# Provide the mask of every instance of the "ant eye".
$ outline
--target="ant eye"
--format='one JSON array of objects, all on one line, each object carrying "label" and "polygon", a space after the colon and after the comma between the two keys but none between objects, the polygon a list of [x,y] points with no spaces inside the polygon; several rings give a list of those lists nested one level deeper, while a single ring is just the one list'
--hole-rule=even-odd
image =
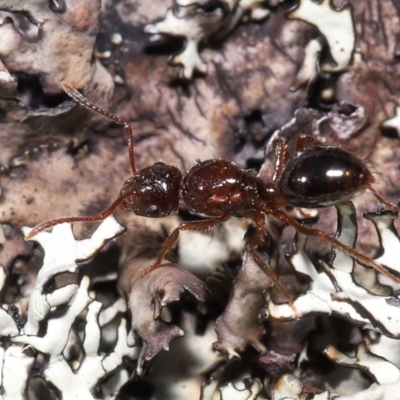
[{"label": "ant eye", "polygon": [[148,206],[146,210],[146,215],[149,217],[157,217],[159,214],[159,209],[156,205],[152,204],[153,205]]}]

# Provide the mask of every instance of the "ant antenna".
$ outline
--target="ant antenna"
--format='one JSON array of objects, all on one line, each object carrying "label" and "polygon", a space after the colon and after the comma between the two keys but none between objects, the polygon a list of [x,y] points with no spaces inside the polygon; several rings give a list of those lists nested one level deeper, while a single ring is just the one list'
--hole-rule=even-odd
[{"label": "ant antenna", "polygon": [[119,125],[123,125],[127,136],[128,148],[130,163],[133,175],[136,175],[137,171],[135,163],[134,146],[133,130],[131,126],[125,121],[109,112],[102,109],[97,106],[91,102],[80,93],[67,82],[61,82],[61,85],[66,93],[79,104],[86,108],[106,117]]},{"label": "ant antenna", "polygon": [[26,234],[25,239],[30,239],[42,231],[50,228],[62,223],[75,222],[94,222],[103,220],[113,213],[113,212],[120,204],[124,199],[130,196],[135,195],[131,192],[120,195],[109,207],[99,214],[94,216],[68,217],[61,218],[48,221],[42,223],[35,226],[31,231]]}]

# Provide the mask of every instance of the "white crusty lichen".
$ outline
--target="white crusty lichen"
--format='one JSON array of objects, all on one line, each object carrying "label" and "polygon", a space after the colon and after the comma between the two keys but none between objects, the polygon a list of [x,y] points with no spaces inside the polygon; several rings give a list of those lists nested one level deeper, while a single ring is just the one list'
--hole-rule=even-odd
[{"label": "white crusty lichen", "polygon": [[325,350],[325,355],[338,364],[363,370],[373,377],[375,381],[369,388],[353,395],[347,396],[335,396],[335,400],[400,400],[400,394],[398,390],[400,386],[400,369],[395,365],[381,357],[374,354],[370,351],[364,343],[358,346],[356,354],[353,358],[342,353],[332,346],[328,346]]},{"label": "white crusty lichen", "polygon": [[[41,232],[36,235],[34,240],[40,244],[44,250],[44,258],[43,265],[38,274],[36,284],[29,301],[28,320],[25,329],[25,334],[37,334],[39,323],[48,313],[51,308],[68,302],[73,294],[76,290],[76,285],[69,285],[54,292],[48,295],[43,293],[43,287],[51,277],[64,272],[76,273],[78,269],[77,261],[82,261],[91,258],[106,242],[124,231],[124,229],[112,216],[103,221],[89,239],[80,240],[76,240],[73,234],[71,224],[62,224],[55,226],[51,232]],[[29,234],[30,228],[23,227],[24,234]]]},{"label": "white crusty lichen", "polygon": [[[6,336],[18,334],[18,329],[13,318],[12,317],[7,311],[0,307],[0,336]],[[5,283],[6,275],[3,266],[0,266],[0,293],[3,288]]]},{"label": "white crusty lichen", "polygon": [[[398,285],[387,277],[378,274],[378,281],[393,288],[394,294],[389,296],[375,293],[365,288],[355,280],[354,267],[354,260],[345,252],[335,249],[335,257],[329,265],[324,261],[318,260],[322,270],[318,271],[305,251],[306,237],[297,233],[293,253],[287,258],[295,270],[311,279],[308,291],[294,300],[294,307],[285,304],[276,306],[266,294],[269,315],[274,318],[286,320],[318,313],[327,314],[335,314],[349,320],[356,325],[363,327],[365,332],[370,332],[380,338],[376,343],[360,344],[355,357],[350,357],[337,351],[334,347],[328,346],[324,353],[336,364],[366,370],[377,382],[361,393],[350,396],[334,396],[329,398],[352,400],[366,399],[377,400],[396,399],[400,397],[393,397],[393,388],[399,385],[399,374],[400,359],[398,350],[391,354],[391,362],[382,357],[388,357],[389,353],[387,347],[389,343],[391,349],[399,345],[397,341],[400,337],[400,301],[398,297]],[[379,255],[374,261],[395,273],[400,272],[400,238],[394,227],[393,220],[398,217],[393,211],[382,211],[375,213],[366,213],[364,217],[372,221],[377,231],[381,247]],[[349,202],[338,206],[338,219],[340,227],[337,238],[350,247],[354,247],[357,231],[354,207]]]},{"label": "white crusty lichen", "polygon": [[200,400],[254,400],[265,400],[266,398],[261,394],[263,391],[263,386],[259,379],[252,379],[249,377],[234,382],[231,382],[223,386],[218,389],[218,382],[214,379],[210,379],[208,383],[203,384],[201,393]]},{"label": "white crusty lichen", "polygon": [[[107,355],[99,353],[99,349],[101,337],[101,330],[98,320],[102,304],[93,300],[88,296],[89,280],[86,276],[82,281],[80,287],[71,300],[67,311],[61,318],[49,319],[46,336],[42,337],[24,335],[13,338],[13,342],[27,344],[33,346],[36,350],[49,356],[48,364],[42,373],[44,379],[58,389],[62,394],[64,398],[85,399],[94,399],[93,390],[101,379],[116,369],[122,362],[123,356],[132,356],[132,351],[127,345],[127,336],[126,321],[122,318],[118,331],[118,339],[113,351]],[[88,308],[84,338],[82,344],[85,357],[73,371],[63,354],[63,351],[67,344],[69,333],[68,326],[72,326],[73,322],[85,308]]]},{"label": "white crusty lichen", "polygon": [[395,109],[395,115],[391,118],[384,120],[381,125],[382,128],[391,129],[395,130],[400,137],[400,108],[398,105]]},{"label": "white crusty lichen", "polygon": [[[202,400],[299,399],[312,398],[316,400],[357,400],[368,398],[375,400],[397,399],[392,395],[399,384],[400,351],[390,351],[398,343],[390,340],[400,338],[400,314],[398,297],[372,293],[355,280],[354,261],[349,255],[337,249],[332,263],[320,261],[320,269],[316,268],[305,251],[306,237],[298,234],[289,261],[296,271],[308,276],[311,281],[309,290],[294,301],[295,311],[287,305],[274,305],[267,297],[269,316],[283,320],[294,319],[317,313],[339,315],[376,336],[373,341],[360,345],[355,358],[341,353],[331,346],[326,347],[325,355],[337,364],[366,371],[375,378],[376,383],[357,394],[339,397],[327,386],[324,391],[309,393],[309,388],[301,376],[300,361],[294,373],[284,374],[275,380],[260,380],[246,370],[228,383],[214,378],[200,388],[208,372],[214,370],[223,359],[211,349],[216,340],[214,324],[210,323],[202,336],[195,332],[194,316],[190,313],[183,313],[182,327],[186,332],[185,338],[173,342],[169,353],[160,353],[153,363],[150,377],[155,389],[154,399],[162,399],[167,392],[174,399],[198,398]],[[5,311],[0,309],[0,327],[2,336],[12,336],[8,347],[0,348],[1,385],[4,391],[0,396],[2,400],[23,398],[31,378],[31,370],[40,353],[47,361],[41,365],[40,377],[64,398],[95,399],[96,389],[100,387],[104,399],[115,399],[121,387],[129,381],[129,372],[121,365],[124,357],[137,360],[139,348],[130,349],[125,319],[121,319],[111,328],[117,332],[109,354],[102,353],[100,344],[104,331],[103,327],[127,308],[122,298],[102,312],[100,303],[94,300],[88,277],[83,277],[79,284],[69,284],[50,293],[44,292],[46,282],[57,274],[68,272],[77,273],[78,267],[77,260],[84,260],[94,255],[106,241],[121,233],[123,228],[111,217],[104,221],[90,238],[76,241],[69,224],[57,226],[52,232],[42,232],[35,237],[44,248],[44,262],[31,296],[25,325],[21,326]],[[392,223],[397,216],[392,210],[364,215],[375,225],[381,244],[381,251],[375,261],[393,272],[400,272],[399,237]],[[350,247],[354,247],[357,230],[354,208],[350,202],[338,207],[339,232],[336,237]],[[137,299],[131,303],[132,319],[137,319],[141,312],[148,314],[152,323],[157,302],[151,302],[153,313],[139,307],[140,303]],[[72,361],[68,356],[68,348],[73,340],[81,346],[82,355]],[[386,278],[379,277],[381,283],[390,284],[395,291],[398,287]],[[169,265],[164,267],[169,275],[178,268]],[[4,283],[5,276],[3,271],[0,275],[0,289]],[[39,335],[39,325],[46,330]],[[147,281],[141,280],[138,284],[143,287]],[[148,280],[154,285],[155,275]],[[143,297],[143,291],[133,295]],[[80,327],[74,326],[79,317]],[[171,295],[168,300],[179,299]],[[156,335],[166,330],[157,330]],[[259,319],[267,313],[260,313]],[[16,373],[21,379],[14,379]]]},{"label": "white crusty lichen", "polygon": [[[289,305],[276,305],[270,302],[268,309],[272,317],[280,319],[289,319],[315,312],[331,314],[336,313],[368,328],[378,329],[392,337],[400,337],[400,310],[397,304],[400,300],[395,296],[384,296],[373,293],[363,287],[354,280],[354,260],[347,254],[340,250],[336,249],[336,256],[331,265],[327,265],[324,261],[320,261],[321,271],[317,271],[315,266],[308,256],[304,248],[306,241],[306,237],[298,233],[295,243],[295,251],[289,256],[289,261],[296,271],[310,277],[312,282],[307,293],[297,298],[294,304],[297,311],[297,316]],[[384,212],[379,215],[367,214],[368,219],[373,221],[378,230],[382,246],[382,255],[374,261],[383,265],[389,270],[394,271],[400,271],[400,255],[394,250],[400,246],[399,238],[393,230],[392,222],[394,217],[392,212]],[[338,216],[341,229],[337,238],[350,247],[354,247],[357,231],[354,215],[355,211],[350,202],[338,206]],[[379,277],[385,284],[389,284],[396,290],[398,285],[386,278]],[[373,327],[371,320],[375,323]]]},{"label": "white crusty lichen", "polygon": [[[320,35],[318,38],[310,40],[305,49],[305,57],[297,77],[296,81],[292,86],[292,90],[296,90],[302,85],[308,82],[311,82],[322,72],[328,73],[345,71],[349,67],[353,54],[355,46],[355,29],[352,14],[352,10],[350,4],[345,1],[340,9],[335,8],[332,0],[322,0],[320,3],[313,0],[299,0],[298,5],[287,14],[287,18],[301,20],[316,27],[319,31]],[[324,47],[324,43],[327,43],[333,62],[320,61],[320,54]]]},{"label": "white crusty lichen", "polygon": [[[240,21],[245,19],[260,20],[266,18],[270,13],[265,7],[265,2],[260,0],[223,0],[216,4],[209,0],[174,0],[173,6],[169,8],[161,21],[146,25],[144,29],[154,43],[162,41],[167,37],[184,38],[184,48],[179,54],[171,55],[170,64],[181,66],[181,76],[186,79],[191,80],[194,72],[207,73],[207,65],[200,56],[198,47],[212,37],[220,38],[230,32]],[[304,84],[314,81],[320,73],[332,73],[345,71],[350,65],[355,49],[355,29],[352,14],[352,9],[349,3],[345,2],[340,9],[333,5],[332,0],[324,0],[320,2],[312,0],[300,0],[294,9],[287,13],[287,18],[301,20],[316,27],[320,34],[317,38],[311,39],[305,48],[305,57],[296,79],[291,89],[296,90]],[[332,59],[327,61],[321,59],[321,54],[326,46]]]},{"label": "white crusty lichen", "polygon": [[192,79],[194,71],[205,73],[207,72],[207,64],[202,61],[199,52],[199,48],[200,44],[206,42],[211,36],[221,37],[230,32],[238,23],[242,19],[246,17],[255,20],[260,20],[269,16],[269,11],[263,7],[265,2],[261,0],[221,0],[215,7],[215,2],[208,0],[174,0],[173,6],[167,10],[167,13],[162,21],[145,26],[145,32],[151,34],[151,40],[155,42],[159,41],[166,36],[183,37],[185,40],[184,48],[182,52],[171,57],[170,62],[173,65],[178,65],[182,67],[181,76],[186,79]]},{"label": "white crusty lichen", "polygon": [[[46,357],[47,362],[41,369],[40,377],[65,398],[94,399],[95,388],[100,386],[105,399],[115,399],[120,389],[129,379],[129,372],[121,366],[124,356],[137,361],[139,348],[129,349],[126,322],[123,318],[115,326],[117,337],[110,353],[102,355],[100,344],[104,325],[112,321],[117,314],[126,310],[126,303],[121,298],[102,313],[100,302],[93,300],[88,277],[83,277],[80,283],[67,285],[49,294],[42,293],[45,283],[56,274],[67,271],[76,272],[78,268],[77,259],[82,260],[92,256],[108,240],[122,232],[122,227],[111,217],[104,221],[89,239],[75,240],[70,225],[60,225],[50,233],[44,232],[36,237],[44,248],[45,258],[29,303],[28,321],[23,327],[18,325],[8,313],[0,314],[1,336],[12,336],[7,350],[0,348],[1,384],[4,390],[1,399],[24,398],[36,354],[32,349]],[[269,301],[268,308],[271,317],[288,320],[314,313],[337,314],[375,334],[380,333],[380,340],[358,346],[356,357],[350,357],[329,346],[325,350],[326,356],[339,365],[366,370],[377,382],[358,394],[346,397],[326,391],[311,394],[314,400],[357,400],[367,398],[374,400],[393,399],[393,391],[399,383],[400,352],[396,352],[388,362],[388,346],[394,347],[386,338],[400,338],[400,320],[399,301],[397,297],[373,294],[354,280],[354,260],[345,253],[336,249],[334,259],[330,265],[321,261],[321,271],[317,270],[305,251],[306,237],[297,234],[294,250],[289,259],[294,268],[311,279],[310,289],[295,301],[296,314],[288,305],[276,305]],[[173,394],[177,398],[193,398],[206,372],[214,369],[221,360],[217,353],[212,353],[212,343],[216,340],[213,323],[201,337],[195,334],[192,314],[185,314],[186,339],[175,341],[170,353],[161,353],[158,362],[154,360],[152,381],[158,389],[154,399],[162,398],[165,393]],[[298,375],[300,368],[292,374],[285,374],[275,381],[262,381],[245,372],[229,383],[220,384],[216,378],[203,385],[200,400],[302,399],[309,395],[307,384]],[[395,212],[384,211],[365,215],[376,227],[381,245],[380,256],[374,260],[392,271],[400,271],[399,237],[393,226]],[[339,230],[337,237],[349,246],[354,247],[357,230],[354,208],[350,202],[338,207]],[[82,348],[82,356],[71,364],[66,349],[71,338],[74,323],[83,312],[85,323],[76,336]],[[39,321],[46,321],[45,334],[38,335]],[[183,362],[187,362],[185,370],[177,381],[176,371],[180,371]],[[4,274],[0,274],[0,288],[4,281]],[[384,281],[395,289],[393,282]],[[21,379],[13,379],[16,373]]]},{"label": "white crusty lichen", "polygon": [[[218,382],[214,379],[210,379],[210,381],[203,385],[200,400],[265,400],[269,399],[278,400],[303,400],[309,398],[306,392],[304,383],[297,376],[290,374],[285,374],[275,382],[267,382],[263,385],[261,381],[257,378],[252,378],[249,376],[243,379],[232,382],[220,387],[217,392]],[[330,400],[331,398],[328,391],[312,395],[314,400]],[[265,395],[267,391],[271,396]]]},{"label": "white crusty lichen", "polygon": [[[26,325],[21,326],[1,308],[0,317],[1,336],[10,338],[10,342],[6,350],[1,348],[0,364],[2,393],[0,399],[24,399],[31,377],[31,369],[35,362],[37,354],[43,354],[48,361],[41,367],[41,377],[62,394],[63,398],[94,399],[94,388],[101,383],[102,379],[115,371],[116,379],[110,379],[105,385],[103,389],[107,399],[114,399],[121,386],[128,380],[128,374],[117,367],[121,365],[123,357],[136,357],[135,351],[127,347],[127,334],[126,321],[122,318],[119,324],[116,343],[110,353],[106,355],[99,352],[102,333],[99,317],[102,304],[93,300],[90,290],[90,279],[84,276],[79,284],[69,284],[46,294],[43,286],[51,279],[63,272],[77,272],[78,268],[77,260],[82,261],[93,256],[109,240],[121,233],[125,229],[112,217],[108,217],[97,229],[89,239],[75,240],[70,224],[63,224],[54,228],[52,232],[41,232],[34,239],[42,245],[44,252],[44,263],[38,274],[36,283],[29,300]],[[77,331],[75,337],[80,337],[83,353],[78,364],[72,362],[65,357],[65,352],[74,323],[82,312],[86,312],[86,321],[84,332]],[[119,310],[125,311],[118,300],[105,314],[101,319],[103,324],[109,323]],[[41,321],[46,321],[45,333],[38,333]],[[23,228],[25,234],[29,232],[30,228]]]}]

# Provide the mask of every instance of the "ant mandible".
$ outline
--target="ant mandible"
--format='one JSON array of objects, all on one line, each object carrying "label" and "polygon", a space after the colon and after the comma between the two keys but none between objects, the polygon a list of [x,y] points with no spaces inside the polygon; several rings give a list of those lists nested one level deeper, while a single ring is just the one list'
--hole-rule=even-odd
[{"label": "ant mandible", "polygon": [[275,284],[293,307],[293,302],[287,290],[280,282],[273,269],[268,267],[256,250],[265,238],[266,231],[265,218],[268,216],[293,227],[300,233],[322,238],[346,252],[361,264],[371,267],[399,284],[399,279],[371,259],[320,230],[305,226],[298,222],[285,211],[286,206],[310,208],[319,208],[336,205],[353,198],[368,189],[381,203],[398,212],[398,207],[384,200],[371,186],[376,182],[365,163],[351,153],[337,147],[323,145],[315,139],[303,134],[299,135],[295,152],[289,160],[287,144],[278,143],[276,150],[276,163],[272,180],[267,182],[239,168],[230,161],[213,159],[200,161],[183,176],[178,168],[159,162],[137,171],[135,161],[133,130],[127,122],[95,105],[67,83],[61,83],[65,92],[82,106],[108,118],[118,124],[123,125],[127,136],[128,147],[132,176],[124,182],[119,197],[105,210],[96,216],[68,217],[51,220],[37,225],[25,236],[28,240],[41,231],[61,223],[85,221],[91,222],[104,220],[108,216],[120,205],[122,209],[144,217],[161,218],[178,212],[180,202],[188,207],[193,213],[207,215],[210,219],[183,222],[168,236],[157,256],[156,261],[141,273],[144,275],[160,267],[165,256],[176,244],[180,231],[193,230],[207,230],[234,217],[250,219],[255,225],[257,233],[246,239],[246,250],[258,265]]}]

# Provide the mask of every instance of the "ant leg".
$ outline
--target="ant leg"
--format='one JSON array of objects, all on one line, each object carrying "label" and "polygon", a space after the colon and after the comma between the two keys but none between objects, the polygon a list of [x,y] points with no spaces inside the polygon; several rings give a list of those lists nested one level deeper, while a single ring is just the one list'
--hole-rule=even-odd
[{"label": "ant leg", "polygon": [[25,237],[25,239],[30,239],[40,232],[55,226],[62,223],[73,222],[89,222],[102,221],[112,213],[120,204],[125,198],[134,195],[131,193],[126,193],[119,196],[109,207],[99,214],[94,216],[70,217],[66,217],[52,220],[36,225]]},{"label": "ant leg", "polygon": [[255,249],[263,242],[265,234],[265,217],[263,213],[256,213],[252,218],[256,225],[257,231],[254,236],[250,237],[246,242],[246,250],[250,255],[261,270],[272,280],[275,285],[283,294],[286,298],[290,306],[296,315],[297,311],[293,300],[291,296],[287,290],[282,284],[279,280],[277,275],[275,271],[269,266],[266,263],[261,257]]},{"label": "ant leg", "polygon": [[276,158],[273,175],[272,180],[273,182],[277,182],[279,179],[286,165],[287,159],[287,151],[288,147],[286,143],[282,142],[277,142],[275,150]]},{"label": "ant leg", "polygon": [[295,228],[298,232],[309,236],[313,236],[322,238],[328,241],[334,245],[347,253],[362,265],[373,268],[378,272],[387,277],[396,283],[400,285],[400,279],[393,275],[383,267],[375,262],[370,258],[360,253],[356,250],[344,244],[335,238],[330,236],[323,231],[305,226],[296,221],[296,220],[284,212],[280,210],[276,210],[272,215],[283,223],[288,224]]},{"label": "ant leg", "polygon": [[125,121],[109,112],[102,109],[94,104],[74,88],[70,84],[66,82],[62,82],[61,84],[65,92],[74,100],[79,104],[86,108],[91,110],[101,115],[106,117],[119,125],[123,125],[126,133],[128,145],[128,149],[131,167],[134,176],[137,172],[135,163],[134,148],[133,130],[131,126]]},{"label": "ant leg", "polygon": [[156,261],[151,265],[142,271],[142,276],[143,276],[156,269],[160,267],[163,260],[165,256],[169,251],[175,247],[180,231],[193,230],[197,230],[204,231],[210,229],[215,226],[230,219],[230,215],[224,214],[220,216],[213,219],[206,220],[194,221],[182,222],[168,237],[163,244],[162,248],[158,253]]},{"label": "ant leg", "polygon": [[296,151],[304,150],[306,148],[310,147],[310,143],[313,146],[323,145],[320,141],[311,136],[305,134],[301,134],[297,137],[296,146]]},{"label": "ant leg", "polygon": [[286,298],[291,308],[297,317],[299,315],[293,299],[283,284],[280,282],[278,277],[274,270],[269,266],[265,262],[260,256],[254,249],[251,245],[247,246],[246,244],[246,250],[250,255],[261,270],[272,280],[274,284],[278,289]]},{"label": "ant leg", "polygon": [[368,189],[376,198],[379,202],[383,204],[392,210],[398,213],[399,211],[399,206],[387,201],[380,195],[370,186]]},{"label": "ant leg", "polygon": [[[272,180],[274,183],[278,181],[287,163],[288,147],[286,143],[282,142],[277,142],[275,150],[276,156],[276,160]],[[315,146],[323,144],[316,139],[308,135],[301,134],[297,137],[296,146],[296,151],[300,151],[306,148],[310,147],[310,145]]]}]

